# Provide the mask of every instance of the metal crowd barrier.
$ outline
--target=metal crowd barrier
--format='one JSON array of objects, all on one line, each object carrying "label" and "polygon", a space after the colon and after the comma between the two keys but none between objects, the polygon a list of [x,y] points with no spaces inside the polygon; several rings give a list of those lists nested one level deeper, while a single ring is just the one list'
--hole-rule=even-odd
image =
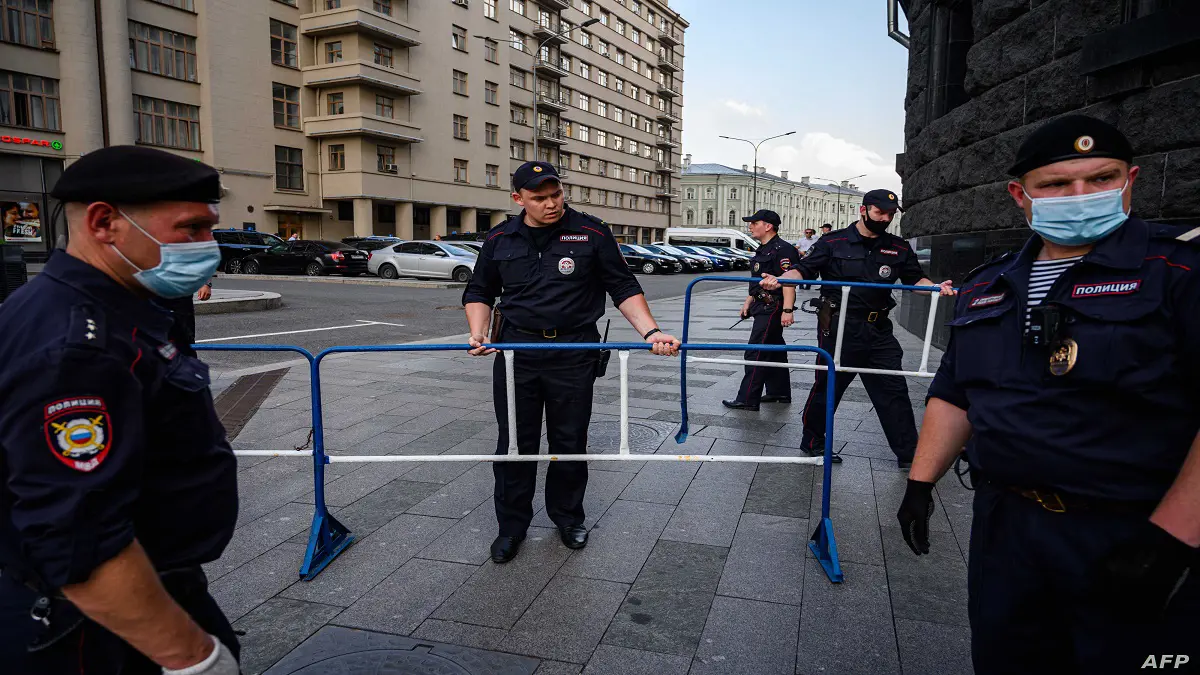
[{"label": "metal crowd barrier", "polygon": [[[489,345],[501,351],[617,350],[620,369],[620,446],[617,454],[520,455],[517,448],[514,359],[506,358],[507,411],[510,431],[508,454],[464,455],[404,455],[364,456],[344,455],[330,456],[325,453],[320,385],[320,364],[330,354],[376,352],[467,351],[471,348],[465,344],[342,346],[327,348],[316,355],[296,346],[210,344],[194,345],[198,351],[288,351],[303,354],[310,366],[313,442],[313,451],[235,451],[237,455],[251,456],[312,457],[314,469],[314,512],[307,549],[299,573],[304,580],[311,580],[354,541],[354,535],[329,512],[325,500],[324,465],[334,462],[366,462],[507,461],[530,462],[553,461],[674,461],[768,463],[824,465],[822,488],[822,517],[808,544],[831,582],[841,582],[843,578],[830,514],[831,462],[833,443],[834,378],[828,378],[826,412],[828,432],[823,455],[792,457],[644,454],[631,454],[628,437],[628,360],[631,351],[649,351],[650,345],[643,343],[615,343],[527,344],[512,343]],[[791,345],[684,344],[680,348],[684,354],[690,351],[810,351],[830,361],[831,355],[818,347]],[[687,397],[681,397],[685,412]],[[686,433],[676,439],[682,444]]]}]

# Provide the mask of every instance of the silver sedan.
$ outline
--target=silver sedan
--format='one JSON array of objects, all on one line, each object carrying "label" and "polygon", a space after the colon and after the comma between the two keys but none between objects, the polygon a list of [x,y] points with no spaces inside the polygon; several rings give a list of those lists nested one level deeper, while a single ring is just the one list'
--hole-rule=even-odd
[{"label": "silver sedan", "polygon": [[372,251],[368,263],[368,271],[385,279],[405,277],[448,279],[464,283],[470,280],[477,258],[476,253],[466,248],[439,241],[408,241]]}]

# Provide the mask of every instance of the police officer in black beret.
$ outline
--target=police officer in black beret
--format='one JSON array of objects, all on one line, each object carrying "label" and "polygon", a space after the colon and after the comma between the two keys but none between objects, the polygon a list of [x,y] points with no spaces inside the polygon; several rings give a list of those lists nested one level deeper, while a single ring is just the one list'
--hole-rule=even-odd
[{"label": "police officer in black beret", "polygon": [[[785,344],[783,329],[793,324],[797,288],[790,285],[767,291],[756,282],[752,282],[740,313],[742,318],[753,317],[753,325],[748,344]],[[781,221],[778,214],[770,210],[762,209],[742,220],[749,223],[750,235],[761,243],[752,259],[751,272],[755,277],[761,274],[781,275],[791,269],[801,257],[797,249],[777,234]],[[791,403],[790,373],[787,368],[747,366],[736,399],[721,401],[726,408],[758,411],[761,403]],[[746,352],[745,360],[787,363],[787,353],[780,351],[758,352]]]},{"label": "police officer in black beret", "polygon": [[71,237],[67,250],[50,258],[43,272],[0,305],[0,592],[0,671],[14,675],[95,673],[235,675],[238,640],[210,594],[200,565],[218,559],[232,535],[237,515],[236,461],[212,405],[207,367],[172,343],[173,317],[153,300],[189,297],[211,277],[221,257],[210,230],[217,222],[221,189],[218,172],[206,165],[151,148],[119,146],[88,153],[65,170],[51,194],[64,203]]},{"label": "police officer in black beret", "polygon": [[[605,292],[656,355],[676,355],[679,341],[658,329],[639,284],[631,272],[609,227],[599,219],[567,207],[556,167],[546,162],[526,162],[513,174],[513,200],[523,211],[489,232],[462,300],[470,329],[471,355],[496,354],[487,343],[593,343],[601,341],[596,323],[603,314]],[[550,455],[585,453],[599,353],[591,350],[515,352],[517,446],[521,454],[538,454],[544,409]],[[491,559],[504,564],[516,556],[532,518],[537,464],[530,462],[495,462],[495,497],[499,534],[491,546]],[[583,548],[588,540],[583,502],[587,479],[587,464],[580,461],[550,462],[546,479],[546,510],[567,548]],[[499,431],[496,454],[508,454],[509,439],[504,359],[510,354],[500,353],[494,361],[494,402]]]},{"label": "police officer in black beret", "polygon": [[906,542],[918,554],[929,553],[933,487],[966,445],[975,491],[968,582],[975,673],[1127,673],[1161,664],[1162,655],[1172,655],[1171,668],[1196,668],[1200,641],[1200,399],[1196,387],[1200,371],[1200,230],[1153,224],[1130,215],[1131,192],[1138,175],[1132,147],[1121,131],[1098,119],[1073,114],[1042,125],[1020,146],[1008,190],[1034,232],[1020,252],[986,264],[967,275],[957,304],[950,342],[931,388],[916,457],[898,516]]},{"label": "police officer in black beret", "polygon": [[[896,194],[883,188],[865,193],[860,211],[860,220],[847,228],[822,236],[812,247],[809,253],[781,277],[844,281],[933,286],[921,267],[915,253],[904,239],[887,232],[895,213],[901,210]],[[839,313],[847,312],[841,355],[841,366],[901,371],[903,351],[893,333],[893,326],[888,316],[895,303],[891,291],[883,288],[851,288],[848,307],[840,307],[842,289],[835,286],[822,286],[818,316],[818,345],[832,354],[835,350]],[[864,374],[862,381],[877,414],[889,444],[901,469],[910,466],[917,442],[917,433],[906,381],[902,375]],[[801,448],[812,455],[823,453],[825,440],[826,372],[818,371],[802,414],[803,428]],[[855,377],[855,373],[838,373],[835,379],[836,406]],[[955,293],[949,280],[937,286],[943,296]],[[761,284],[765,289],[779,286],[773,275],[768,277]]]}]

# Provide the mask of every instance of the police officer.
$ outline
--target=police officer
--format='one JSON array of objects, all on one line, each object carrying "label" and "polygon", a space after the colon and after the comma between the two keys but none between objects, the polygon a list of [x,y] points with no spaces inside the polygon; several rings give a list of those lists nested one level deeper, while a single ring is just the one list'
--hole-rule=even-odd
[{"label": "police officer", "polygon": [[956,308],[950,342],[931,389],[917,453],[898,515],[906,541],[916,554],[928,553],[933,485],[966,446],[975,488],[968,582],[974,665],[976,674],[1032,672],[1127,673],[1146,667],[1148,655],[1190,655],[1196,668],[1200,606],[1200,579],[1195,575],[1200,539],[1200,407],[1196,384],[1200,377],[1200,230],[1152,224],[1128,215],[1137,172],[1130,143],[1118,129],[1091,117],[1072,115],[1049,122],[1032,133],[1019,149],[1008,190],[1034,232],[1019,253],[985,264],[968,275]]},{"label": "police officer", "polygon": [[[844,229],[821,237],[807,255],[782,277],[797,278],[861,282],[931,286],[914,253],[905,240],[886,231],[899,207],[896,194],[880,188],[864,194],[858,222]],[[818,316],[818,345],[832,354],[835,350],[840,312],[846,313],[840,364],[850,367],[901,370],[903,354],[888,316],[895,303],[890,291],[884,288],[851,288],[848,308],[840,307],[841,287],[822,286]],[[863,373],[863,384],[876,411],[889,444],[901,469],[910,466],[917,441],[917,432],[904,376]],[[825,438],[826,373],[818,370],[802,414],[803,428],[801,448],[813,455],[823,452]],[[835,408],[855,377],[855,373],[838,373],[835,379]],[[942,295],[954,295],[950,280],[939,285]],[[779,283],[771,275],[760,284],[765,288],[777,288]]]},{"label": "police officer", "polygon": [[174,673],[232,675],[238,672],[236,635],[211,596],[200,565],[218,559],[233,533],[237,514],[236,462],[213,407],[207,367],[169,341],[174,319],[152,299],[188,297],[210,278],[221,258],[210,229],[218,222],[219,175],[207,165],[150,148],[117,146],[86,154],[65,171],[50,194],[64,203],[71,236],[67,250],[50,258],[43,272],[0,305],[0,580],[0,671],[16,675]]},{"label": "police officer", "polygon": [[[795,287],[789,285],[769,291],[752,282],[740,313],[742,318],[753,317],[753,325],[748,344],[785,344],[783,328],[793,325],[796,293]],[[763,209],[742,220],[749,223],[750,234],[761,243],[752,260],[751,273],[756,276],[760,274],[781,275],[788,271],[801,257],[795,247],[777,235],[781,220],[777,213]],[[726,408],[759,411],[760,402],[791,403],[790,373],[787,368],[747,366],[736,399],[721,401]],[[784,363],[788,362],[787,353],[782,351],[746,352],[745,360]]]},{"label": "police officer", "polygon": [[[552,163],[527,161],[514,173],[512,198],[523,210],[488,233],[463,299],[470,330],[471,355],[497,353],[487,343],[597,343],[600,339],[596,323],[603,314],[605,292],[657,355],[676,355],[679,341],[658,329],[639,284],[629,269],[608,226],[595,217],[575,211],[565,204],[560,177]],[[599,352],[578,350],[499,353],[494,362],[494,402],[499,431],[496,454],[508,454],[509,437],[504,358],[514,357],[517,448],[521,454],[538,454],[544,409],[550,455],[585,454]],[[532,518],[537,464],[530,462],[495,462],[495,499],[499,532],[491,547],[491,559],[504,564],[516,556]],[[584,461],[550,462],[545,491],[547,516],[557,525],[562,543],[573,550],[586,546],[588,536],[583,505],[588,469]]]}]

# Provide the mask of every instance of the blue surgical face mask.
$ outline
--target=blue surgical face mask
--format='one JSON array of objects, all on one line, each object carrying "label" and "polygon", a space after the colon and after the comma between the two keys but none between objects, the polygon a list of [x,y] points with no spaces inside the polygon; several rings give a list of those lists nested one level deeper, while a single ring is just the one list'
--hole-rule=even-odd
[{"label": "blue surgical face mask", "polygon": [[1129,218],[1125,210],[1123,196],[1129,181],[1120,189],[1088,194],[1046,198],[1032,198],[1025,192],[1026,198],[1031,201],[1032,218],[1028,221],[1031,229],[1048,241],[1065,246],[1078,246],[1088,244],[1102,239],[1116,230]]},{"label": "blue surgical face mask", "polygon": [[192,295],[209,281],[221,262],[221,253],[218,243],[214,240],[201,242],[165,243],[158,241],[124,212],[119,211],[124,218],[149,239],[159,245],[160,261],[155,267],[144,270],[137,266],[114,245],[109,244],[126,263],[139,271],[133,277],[151,293],[164,298],[180,298]]}]

